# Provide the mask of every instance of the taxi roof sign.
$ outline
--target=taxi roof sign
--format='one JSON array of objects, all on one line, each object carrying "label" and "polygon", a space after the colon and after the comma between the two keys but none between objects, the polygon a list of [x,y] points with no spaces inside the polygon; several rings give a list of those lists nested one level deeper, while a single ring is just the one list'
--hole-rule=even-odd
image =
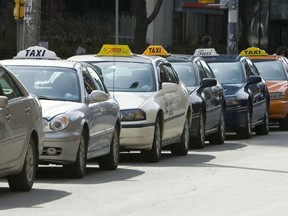
[{"label": "taxi roof sign", "polygon": [[48,59],[55,60],[60,58],[55,54],[56,53],[52,51],[45,48],[46,47],[37,46],[33,46],[23,50],[19,51],[15,57],[13,58],[16,59]]},{"label": "taxi roof sign", "polygon": [[200,49],[196,49],[194,52],[194,55],[197,56],[217,56],[219,55],[214,48],[198,48]]},{"label": "taxi roof sign", "polygon": [[144,51],[143,55],[152,56],[169,56],[170,54],[160,45],[151,45]]},{"label": "taxi roof sign", "polygon": [[98,54],[98,56],[119,56],[124,57],[131,56],[133,55],[128,45],[124,45],[110,44],[104,44]]},{"label": "taxi roof sign", "polygon": [[266,56],[268,55],[265,50],[263,50],[257,47],[250,47],[245,50],[242,50],[239,55],[242,56]]}]

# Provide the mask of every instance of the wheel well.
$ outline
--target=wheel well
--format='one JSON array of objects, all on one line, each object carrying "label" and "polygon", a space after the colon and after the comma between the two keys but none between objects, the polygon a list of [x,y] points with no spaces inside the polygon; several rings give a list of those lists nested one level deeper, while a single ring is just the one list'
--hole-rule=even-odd
[{"label": "wheel well", "polygon": [[164,126],[163,128],[164,122],[164,115],[162,110],[159,110],[158,114],[157,112],[157,117],[155,118],[158,118],[159,116],[160,121],[161,135],[162,138],[163,134]]},{"label": "wheel well", "polygon": [[90,134],[89,128],[86,122],[83,126],[82,133],[84,134],[84,138],[86,147],[88,147],[89,138],[89,134]]},{"label": "wheel well", "polygon": [[39,162],[39,155],[38,157],[39,153],[39,138],[38,133],[34,130],[31,135],[30,138],[30,139],[32,138],[34,142],[34,145],[37,157],[36,156],[37,160],[37,165]]}]

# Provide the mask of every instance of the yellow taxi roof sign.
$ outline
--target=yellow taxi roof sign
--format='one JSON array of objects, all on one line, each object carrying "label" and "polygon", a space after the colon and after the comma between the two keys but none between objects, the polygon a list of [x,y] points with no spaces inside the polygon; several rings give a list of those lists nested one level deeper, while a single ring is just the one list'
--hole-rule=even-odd
[{"label": "yellow taxi roof sign", "polygon": [[131,56],[133,55],[128,45],[109,44],[108,44],[104,44],[98,54],[98,56],[117,56],[124,57]]},{"label": "yellow taxi roof sign", "polygon": [[263,50],[257,47],[250,47],[245,50],[242,50],[239,55],[242,56],[264,56],[268,55],[265,50]]},{"label": "yellow taxi roof sign", "polygon": [[194,55],[197,56],[217,56],[219,55],[214,48],[198,48],[200,49],[196,49],[194,52]]},{"label": "yellow taxi roof sign", "polygon": [[162,56],[169,56],[170,54],[160,45],[150,45],[143,53],[143,55]]},{"label": "yellow taxi roof sign", "polygon": [[16,59],[47,59],[56,60],[60,58],[55,54],[56,53],[52,51],[45,48],[46,47],[37,46],[33,46],[23,50],[19,51],[15,57],[13,58]]}]

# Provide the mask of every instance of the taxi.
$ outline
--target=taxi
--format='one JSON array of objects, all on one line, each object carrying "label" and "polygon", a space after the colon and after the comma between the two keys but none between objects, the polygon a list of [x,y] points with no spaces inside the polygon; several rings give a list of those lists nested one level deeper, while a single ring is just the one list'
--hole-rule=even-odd
[{"label": "taxi", "polygon": [[271,99],[269,113],[271,123],[275,122],[278,123],[281,130],[288,130],[288,64],[287,60],[284,56],[274,55],[269,55],[263,50],[256,47],[251,47],[240,52],[240,56],[246,56],[254,62],[259,71],[261,75],[266,81]]},{"label": "taxi", "polygon": [[12,59],[6,60],[2,60],[1,63],[11,70],[14,75],[24,84],[30,93],[38,97],[42,106],[44,127],[45,135],[43,152],[40,156],[40,164],[57,164],[64,165],[65,170],[69,176],[76,178],[82,178],[86,171],[86,166],[87,160],[96,158],[101,169],[113,170],[117,168],[119,161],[119,136],[121,128],[120,116],[121,116],[118,102],[110,95],[101,79],[93,68],[81,63],[64,60],[59,59],[55,53],[43,47],[33,46],[21,51]]},{"label": "taxi", "polygon": [[226,111],[225,116],[226,132],[236,132],[237,136],[242,139],[247,139],[251,137],[253,128],[257,135],[265,135],[269,134],[269,107],[270,99],[268,89],[265,82],[261,77],[258,70],[251,60],[244,56],[217,54],[216,50],[212,48],[205,49],[196,49],[194,55],[203,57],[212,69],[217,79],[223,86],[226,99]]},{"label": "taxi", "polygon": [[10,189],[14,191],[29,191],[32,187],[34,183],[36,170],[37,170],[39,160],[39,156],[43,150],[44,133],[42,117],[42,108],[38,98],[28,92],[27,90],[9,70],[0,64],[0,177],[7,177]]},{"label": "taxi", "polygon": [[[165,58],[158,56],[148,56],[137,54],[133,54],[127,45],[118,45],[104,44],[98,54],[82,55],[77,55],[69,58],[68,60],[82,61],[90,63],[101,68],[103,80],[111,94],[116,98],[120,105],[122,129],[120,136],[120,145],[122,151],[130,151],[132,150],[141,151],[143,159],[149,162],[158,162],[161,157],[161,149],[167,148],[175,155],[187,155],[189,148],[189,127],[192,117],[192,107],[188,91],[178,77],[175,71],[171,65]],[[158,50],[152,49],[150,51],[155,53]]]},{"label": "taxi", "polygon": [[192,122],[190,132],[190,147],[193,148],[200,149],[204,147],[206,139],[211,144],[223,144],[225,140],[225,122],[224,118],[226,105],[224,92],[222,86],[216,79],[212,70],[204,59],[199,56],[195,56],[179,54],[171,54],[166,58],[172,65],[176,71],[180,79],[185,84],[189,91],[193,109]]}]

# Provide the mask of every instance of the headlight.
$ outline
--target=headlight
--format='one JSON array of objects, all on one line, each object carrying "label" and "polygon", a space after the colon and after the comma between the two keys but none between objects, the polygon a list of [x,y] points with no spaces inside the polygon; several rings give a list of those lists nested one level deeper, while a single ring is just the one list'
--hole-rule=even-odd
[{"label": "headlight", "polygon": [[231,98],[226,98],[226,105],[229,106],[235,106],[239,105],[239,99],[236,97],[229,97]]},{"label": "headlight", "polygon": [[285,94],[283,93],[285,92],[273,92],[271,93],[270,94],[270,99],[275,100],[280,99],[284,99]]},{"label": "headlight", "polygon": [[43,119],[44,123],[44,128],[45,132],[61,131],[67,127],[69,123],[69,119],[68,115],[64,114],[61,114],[56,116],[50,121],[45,120],[47,119]]},{"label": "headlight", "polygon": [[133,121],[146,120],[146,114],[143,110],[137,109],[133,110],[122,110],[121,112],[122,116],[121,120],[126,121]]}]

